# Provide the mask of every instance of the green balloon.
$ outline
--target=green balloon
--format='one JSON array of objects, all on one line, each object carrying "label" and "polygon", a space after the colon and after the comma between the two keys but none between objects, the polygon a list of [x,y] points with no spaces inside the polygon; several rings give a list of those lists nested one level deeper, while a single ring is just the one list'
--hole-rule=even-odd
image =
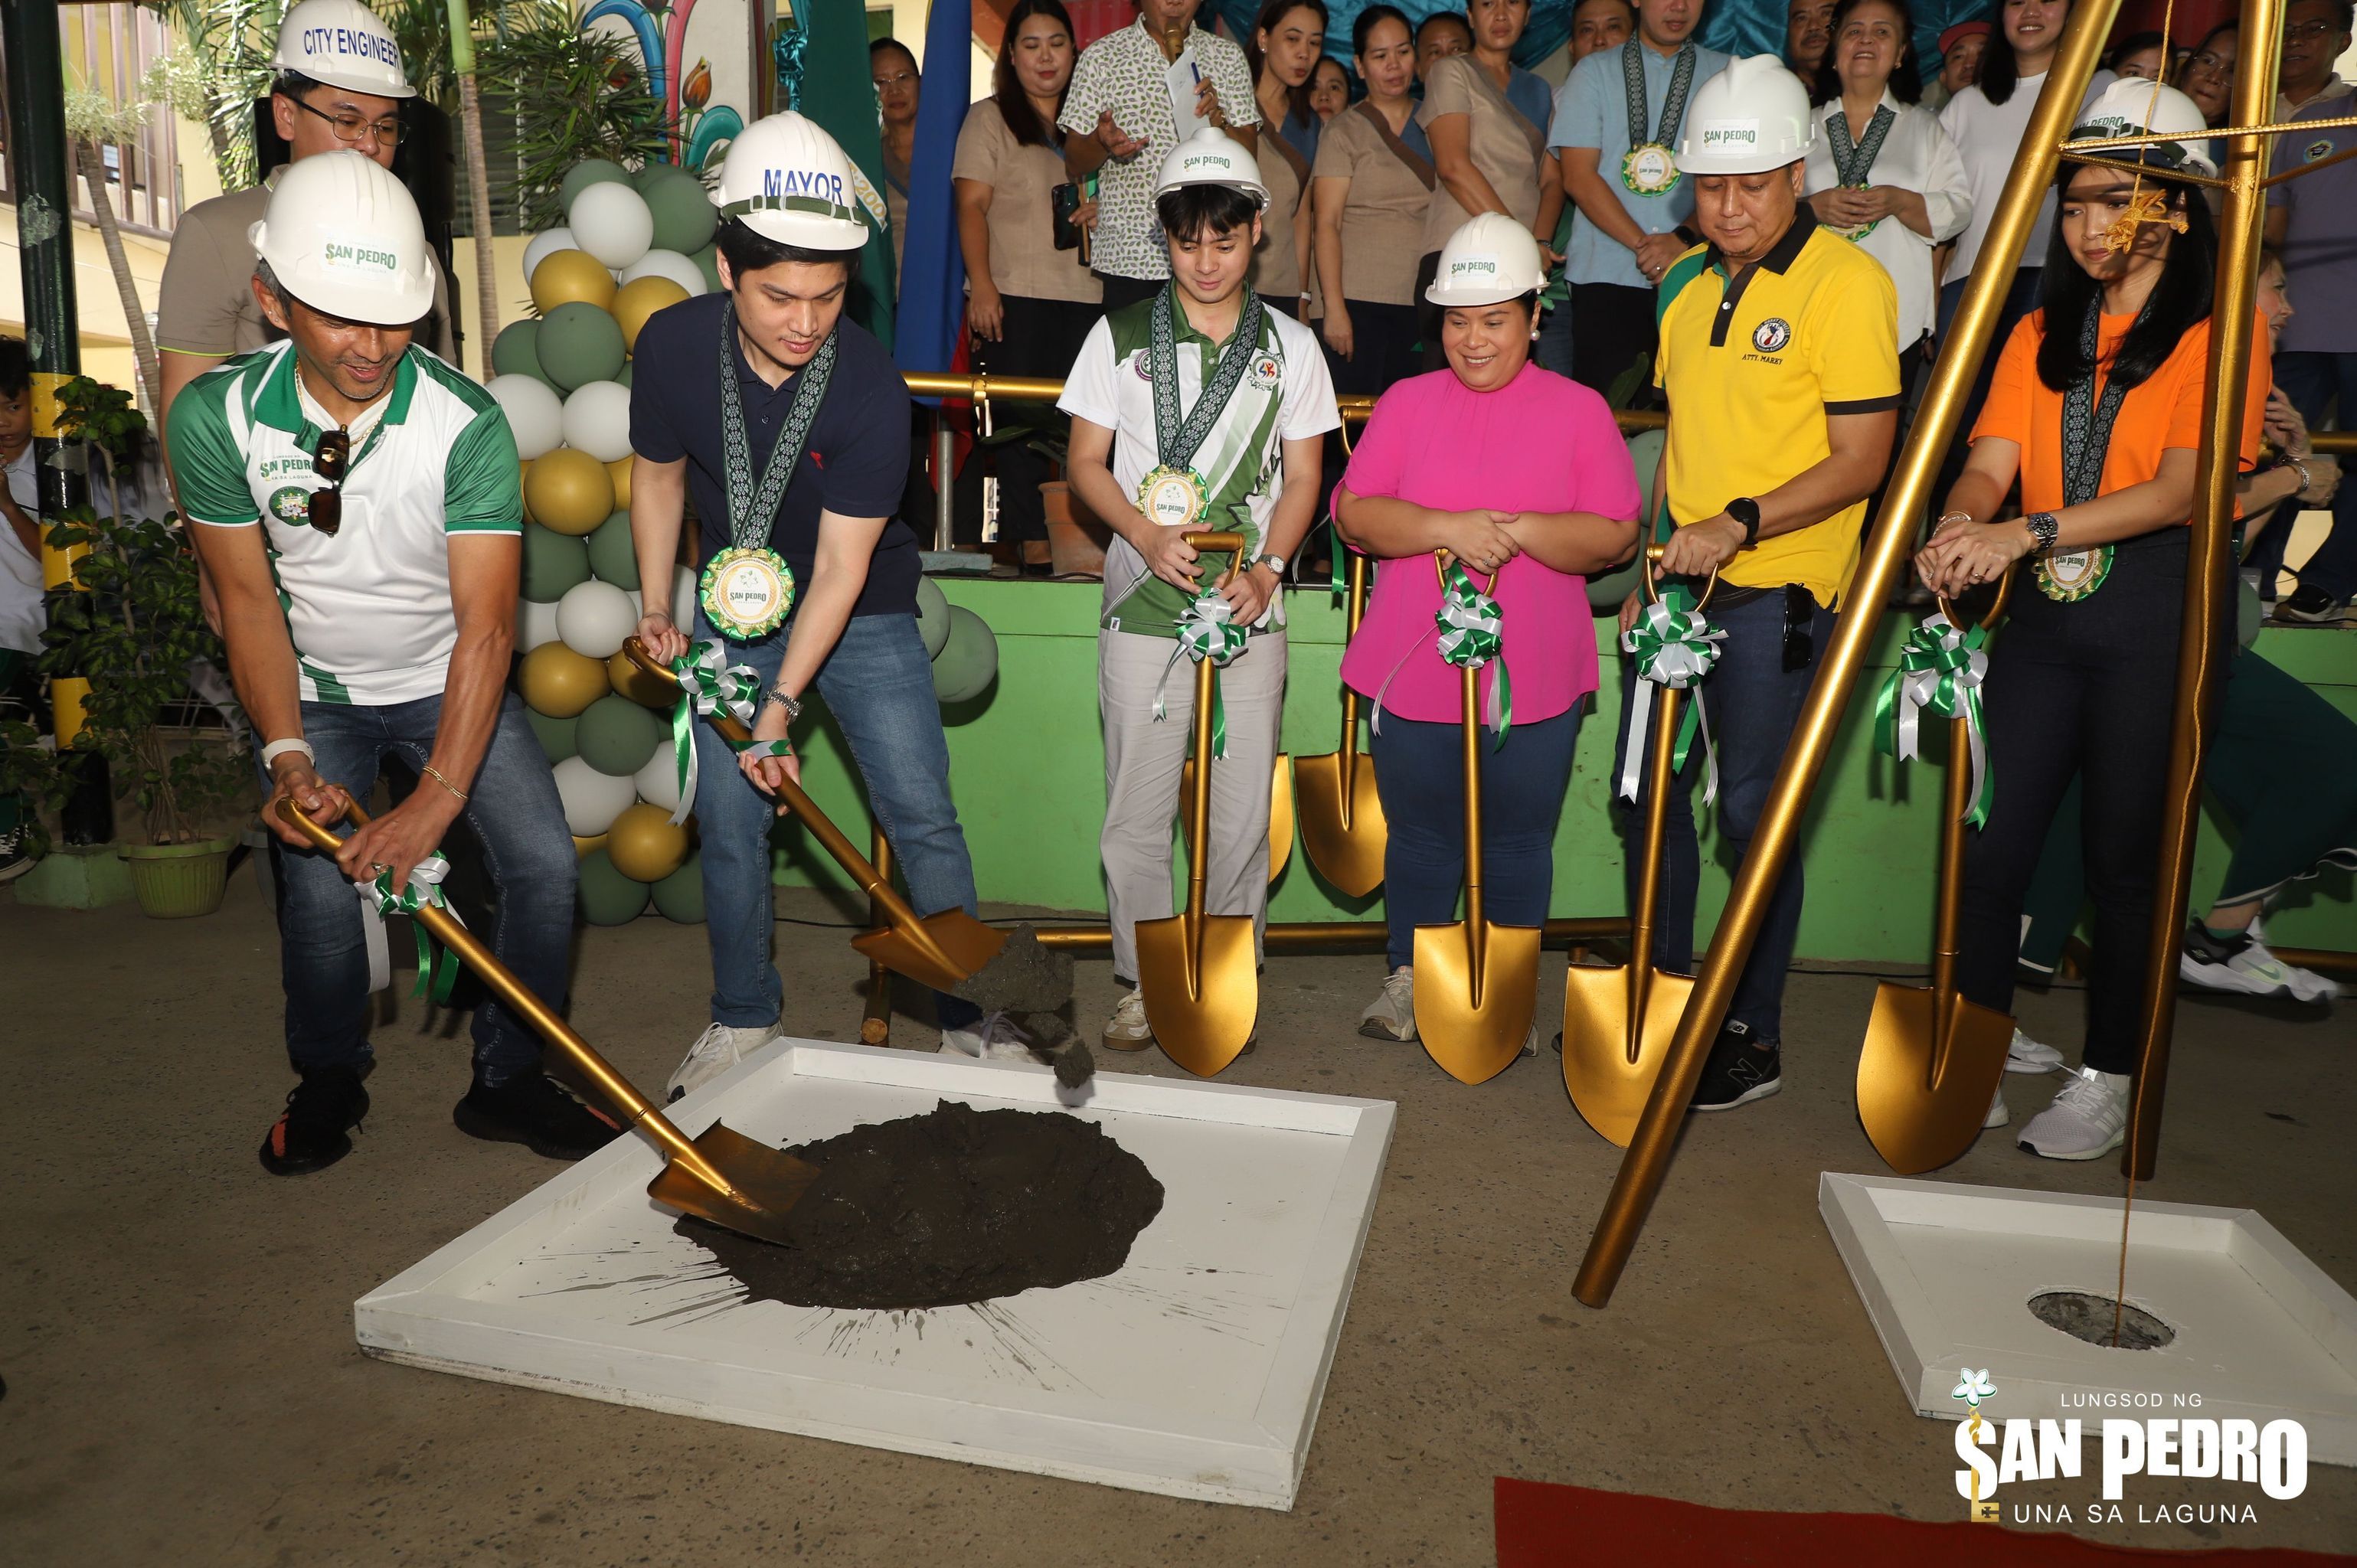
[{"label": "green balloon", "polygon": [[568,392],[590,381],[613,379],[625,363],[627,353],[620,326],[608,310],[578,300],[558,306],[541,319],[535,349],[546,379],[561,392]]},{"label": "green balloon", "polygon": [[629,778],[645,765],[668,736],[662,720],[651,710],[621,694],[609,693],[590,704],[578,718],[577,745],[580,757],[601,774]]},{"label": "green balloon", "polygon": [[627,510],[618,510],[587,537],[587,567],[598,580],[630,590],[639,588],[640,582]]},{"label": "green balloon", "polygon": [[535,734],[552,767],[577,755],[577,718],[558,719],[526,707],[527,721]]},{"label": "green balloon", "polygon": [[512,323],[500,330],[494,341],[491,357],[493,374],[523,374],[545,381],[547,378],[538,360],[536,344],[541,324],[536,318],[526,318]]},{"label": "green balloon", "polygon": [[[1633,555],[1629,564],[1587,578],[1587,591],[1592,609],[1599,613],[1617,609],[1630,593],[1640,587],[1639,557]],[[1638,432],[1627,440],[1637,478],[1639,496],[1650,494],[1652,482],[1663,453],[1665,433],[1657,429]]]},{"label": "green balloon", "polygon": [[693,252],[691,258],[704,274],[708,290],[716,292],[720,291],[723,286],[717,268],[716,245],[707,245]]},{"label": "green balloon", "polygon": [[651,897],[649,886],[628,878],[613,866],[607,851],[601,847],[580,860],[578,867],[578,897],[583,916],[588,924],[598,926],[619,926],[635,918],[646,910]]},{"label": "green balloon", "polygon": [[611,379],[626,388],[630,387],[632,381],[632,364],[626,361],[621,370]]},{"label": "green balloon", "polygon": [[667,918],[682,924],[702,923],[705,918],[705,893],[701,872],[700,852],[692,853],[677,871],[651,885],[652,902],[656,909]]},{"label": "green balloon", "polygon": [[718,214],[701,182],[684,171],[668,165],[658,166],[663,172],[642,181],[639,188],[653,216],[653,248],[690,254],[713,242]]},{"label": "green balloon", "polygon": [[577,164],[564,176],[558,193],[559,209],[568,213],[574,200],[580,191],[594,184],[608,181],[631,183],[630,174],[618,164],[603,158],[588,158]]},{"label": "green balloon", "polygon": [[916,595],[918,625],[920,636],[930,659],[938,657],[950,633],[951,607],[939,585],[928,577],[920,577]]},{"label": "green balloon", "polygon": [[938,700],[946,704],[965,702],[981,694],[996,676],[998,657],[995,635],[979,616],[963,607],[953,606],[950,608],[950,629],[942,648],[931,665]]},{"label": "green balloon", "polygon": [[538,603],[554,603],[571,588],[587,580],[592,571],[591,556],[582,539],[565,536],[533,521],[524,523],[521,593],[524,599]]}]

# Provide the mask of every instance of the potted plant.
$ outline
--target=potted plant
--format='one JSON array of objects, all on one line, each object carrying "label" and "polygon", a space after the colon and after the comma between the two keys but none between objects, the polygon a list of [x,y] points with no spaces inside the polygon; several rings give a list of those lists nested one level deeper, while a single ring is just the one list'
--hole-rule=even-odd
[{"label": "potted plant", "polygon": [[[1103,575],[1105,547],[1111,537],[1110,529],[1096,519],[1070,489],[1068,482],[1060,478],[1039,485],[1049,537],[1052,572],[1057,575]],[[993,435],[979,439],[984,446],[1000,446],[1020,442],[1056,466],[1059,474],[1068,470],[1069,417],[1050,404],[1016,403],[1000,415]]]},{"label": "potted plant", "polygon": [[59,601],[38,664],[46,673],[84,676],[91,684],[74,747],[104,757],[117,790],[129,796],[144,818],[144,842],[126,841],[121,848],[139,904],[153,918],[178,918],[210,913],[221,905],[233,837],[206,832],[222,807],[250,795],[255,780],[243,742],[231,733],[199,730],[167,721],[188,703],[190,661],[224,659],[221,644],[204,620],[192,545],[176,521],[156,522],[124,512],[120,473],[146,424],[126,392],[78,376],[58,392],[59,434],[88,475],[92,497],[105,505],[77,508],[54,521],[48,533],[52,546],[85,549],[75,568],[81,591]]}]

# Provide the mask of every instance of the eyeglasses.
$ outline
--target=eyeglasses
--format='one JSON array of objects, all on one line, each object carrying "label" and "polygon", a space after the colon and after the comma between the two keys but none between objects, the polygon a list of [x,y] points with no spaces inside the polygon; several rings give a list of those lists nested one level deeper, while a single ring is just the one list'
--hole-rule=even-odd
[{"label": "eyeglasses", "polygon": [[2201,51],[2189,56],[2184,62],[2182,69],[2188,70],[2198,69],[2209,72],[2223,74],[2232,70],[2233,62],[2214,52]]},{"label": "eyeglasses", "polygon": [[333,538],[340,528],[340,489],[348,473],[350,452],[350,430],[341,427],[321,435],[313,460],[315,473],[329,486],[311,493],[307,509],[307,521],[315,531]]},{"label": "eyeglasses", "polygon": [[2286,41],[2319,39],[2331,36],[2339,31],[2337,25],[2330,20],[2319,20],[2302,24],[2287,23],[2283,29],[2282,37]]},{"label": "eyeglasses", "polygon": [[346,144],[357,145],[365,138],[385,146],[398,146],[405,137],[405,127],[396,116],[372,121],[356,113],[329,114],[295,98],[297,108],[328,122],[337,139]]}]

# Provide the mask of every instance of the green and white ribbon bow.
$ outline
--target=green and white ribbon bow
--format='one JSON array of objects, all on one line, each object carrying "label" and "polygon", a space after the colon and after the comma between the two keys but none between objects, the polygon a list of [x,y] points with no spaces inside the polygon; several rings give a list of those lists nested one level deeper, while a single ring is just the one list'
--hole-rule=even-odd
[{"label": "green and white ribbon bow", "polygon": [[1650,751],[1649,734],[1660,688],[1692,690],[1692,698],[1682,718],[1673,754],[1673,769],[1682,769],[1697,733],[1703,741],[1706,760],[1705,805],[1714,802],[1717,789],[1716,760],[1699,685],[1718,660],[1726,630],[1711,626],[1686,588],[1674,585],[1665,589],[1659,599],[1641,605],[1637,619],[1621,639],[1622,650],[1635,658],[1637,680],[1618,791],[1620,799],[1636,800]]},{"label": "green and white ribbon bow", "polygon": [[724,666],[725,650],[716,642],[697,640],[671,666],[683,693],[673,716],[673,738],[679,801],[668,819],[673,824],[683,823],[692,811],[699,773],[694,739],[696,719],[724,711],[750,726],[761,695],[760,676],[748,665]]},{"label": "green and white ribbon bow", "polygon": [[416,946],[415,983],[412,997],[430,997],[434,1004],[447,1004],[460,966],[456,956],[434,942],[422,922],[414,918],[420,908],[430,906],[458,918],[445,898],[440,885],[450,870],[448,863],[438,852],[425,858],[413,867],[406,882],[396,888],[390,868],[372,881],[355,884],[363,907],[364,937],[370,968],[371,993],[385,989],[391,983],[390,961],[382,921],[389,915],[408,914]]},{"label": "green and white ribbon bow", "polygon": [[[1167,718],[1166,691],[1173,671],[1182,654],[1199,663],[1208,658],[1217,666],[1225,666],[1244,650],[1248,640],[1247,629],[1232,620],[1232,606],[1214,589],[1206,588],[1190,603],[1178,623],[1178,644],[1157,686],[1152,707],[1152,721],[1158,723]],[[1212,754],[1215,758],[1226,756],[1224,707],[1215,682],[1213,689]]]},{"label": "green and white ribbon bow", "polygon": [[1965,722],[1972,777],[1971,804],[1964,820],[1975,829],[1984,825],[1993,802],[1993,778],[1988,768],[1980,690],[1986,677],[1986,628],[1960,630],[1943,614],[1934,613],[1910,632],[1897,669],[1883,682],[1875,700],[1875,741],[1878,751],[1902,760],[1920,755],[1921,720],[1923,712]]},{"label": "green and white ribbon bow", "polygon": [[1496,736],[1495,745],[1502,747],[1512,723],[1512,689],[1508,668],[1502,657],[1501,609],[1497,599],[1475,587],[1469,576],[1454,561],[1448,566],[1441,605],[1434,618],[1438,630],[1437,651],[1446,663],[1478,671],[1494,660],[1498,665],[1490,688],[1484,720]]}]

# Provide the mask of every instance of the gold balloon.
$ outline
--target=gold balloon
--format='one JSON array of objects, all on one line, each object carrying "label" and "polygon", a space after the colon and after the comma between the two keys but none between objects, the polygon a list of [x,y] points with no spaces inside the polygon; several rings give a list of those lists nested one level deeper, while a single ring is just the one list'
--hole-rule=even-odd
[{"label": "gold balloon", "polygon": [[607,465],[614,496],[615,509],[627,510],[630,505],[631,475],[634,456],[627,456]]},{"label": "gold balloon", "polygon": [[588,534],[607,520],[615,509],[612,481],[606,466],[586,452],[560,446],[536,459],[525,479],[526,506],[533,520],[558,533],[577,537]]},{"label": "gold balloon", "polygon": [[607,309],[616,298],[617,289],[611,272],[583,250],[568,249],[552,252],[542,259],[530,276],[529,286],[535,307],[544,316],[564,304],[578,302]]},{"label": "gold balloon", "polygon": [[646,706],[667,712],[675,707],[679,699],[679,688],[675,682],[646,671],[630,660],[626,652],[618,651],[607,662],[608,676],[615,692]]},{"label": "gold balloon", "polygon": [[520,669],[519,686],[528,706],[545,716],[560,719],[575,718],[611,689],[604,662],[578,653],[558,641],[547,642],[525,654]]},{"label": "gold balloon", "polygon": [[[520,488],[528,484],[529,477],[534,459],[523,458],[520,460]],[[524,500],[523,514],[525,521],[535,521],[527,494]]]},{"label": "gold balloon", "polygon": [[688,297],[687,291],[675,281],[663,275],[646,275],[621,285],[616,294],[610,308],[621,328],[627,350],[634,351],[636,337],[649,317]]},{"label": "gold balloon", "polygon": [[591,837],[573,836],[577,858],[585,858],[606,845],[608,834],[601,834]]},{"label": "gold balloon", "polygon": [[683,864],[690,847],[686,825],[670,823],[665,809],[644,800],[625,810],[612,823],[607,836],[607,848],[615,869],[633,880],[650,884],[671,875]]}]

